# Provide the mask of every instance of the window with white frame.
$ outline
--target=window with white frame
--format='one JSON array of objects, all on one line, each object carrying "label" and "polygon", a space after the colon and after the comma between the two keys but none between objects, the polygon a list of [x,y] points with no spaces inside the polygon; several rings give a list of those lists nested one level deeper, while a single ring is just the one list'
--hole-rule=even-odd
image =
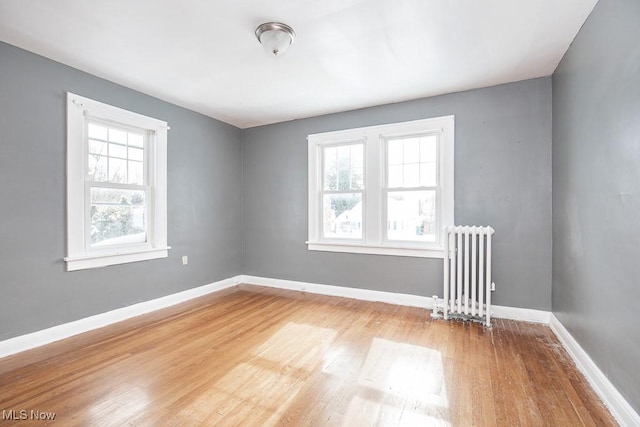
[{"label": "window with white frame", "polygon": [[454,116],[436,118],[309,135],[309,234],[308,249],[314,250],[424,257],[443,257],[441,231],[444,226],[453,225],[454,183]]},{"label": "window with white frame", "polygon": [[167,123],[70,93],[67,96],[67,217],[68,253],[65,259],[68,271],[167,257],[167,199],[166,195],[167,171]]}]

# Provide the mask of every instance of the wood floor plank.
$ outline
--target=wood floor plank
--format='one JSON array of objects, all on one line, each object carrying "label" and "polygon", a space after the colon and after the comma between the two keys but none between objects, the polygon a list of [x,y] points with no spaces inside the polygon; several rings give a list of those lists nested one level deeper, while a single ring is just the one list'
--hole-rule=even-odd
[{"label": "wood floor plank", "polygon": [[[547,326],[494,318],[494,328],[457,321],[432,320],[429,311],[423,309],[243,285],[0,360],[0,425],[121,426],[355,426],[547,426],[613,426],[617,425]],[[29,419],[22,421],[6,419],[23,411],[55,412],[54,422]]]}]

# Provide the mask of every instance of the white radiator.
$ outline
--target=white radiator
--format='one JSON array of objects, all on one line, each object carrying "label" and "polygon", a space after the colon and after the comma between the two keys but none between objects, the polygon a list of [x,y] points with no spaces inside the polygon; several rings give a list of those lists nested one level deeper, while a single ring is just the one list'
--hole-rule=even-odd
[{"label": "white radiator", "polygon": [[445,227],[443,235],[444,243],[444,300],[433,309],[435,314],[440,307],[444,319],[455,318],[460,318],[480,321],[487,326],[491,326],[491,293],[495,286],[491,279],[491,262],[492,254],[491,241],[494,229],[490,227],[464,226]]}]

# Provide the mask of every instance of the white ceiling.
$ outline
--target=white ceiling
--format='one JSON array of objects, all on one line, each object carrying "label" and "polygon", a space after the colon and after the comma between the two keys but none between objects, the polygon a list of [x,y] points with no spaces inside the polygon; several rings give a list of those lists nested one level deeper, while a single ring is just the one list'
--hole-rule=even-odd
[{"label": "white ceiling", "polygon": [[[115,82],[243,128],[476,88],[551,75],[597,0],[210,0],[0,0],[0,40]],[[286,54],[274,58],[261,48],[254,34],[255,27],[266,21],[280,21],[292,26],[298,36]]]}]

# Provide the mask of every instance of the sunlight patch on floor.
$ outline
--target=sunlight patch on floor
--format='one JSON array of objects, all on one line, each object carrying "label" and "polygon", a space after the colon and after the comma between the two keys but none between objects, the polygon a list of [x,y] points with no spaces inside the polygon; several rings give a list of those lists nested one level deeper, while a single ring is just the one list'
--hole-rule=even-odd
[{"label": "sunlight patch on floor", "polygon": [[356,383],[359,387],[357,394],[353,397],[345,414],[343,425],[361,425],[373,422],[383,425],[387,422],[394,425],[436,425],[449,426],[449,408],[441,352],[425,347],[395,342],[374,337]]}]

